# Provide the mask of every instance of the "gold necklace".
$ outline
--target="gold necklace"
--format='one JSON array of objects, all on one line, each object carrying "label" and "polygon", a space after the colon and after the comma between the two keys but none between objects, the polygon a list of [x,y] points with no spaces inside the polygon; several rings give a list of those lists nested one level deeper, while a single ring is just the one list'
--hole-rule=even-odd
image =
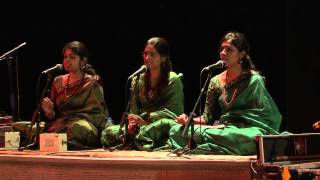
[{"label": "gold necklace", "polygon": [[238,94],[238,88],[235,88],[235,89],[232,94],[231,100],[229,101],[227,101],[227,92],[226,92],[228,88],[229,90],[230,86],[231,84],[232,86],[233,82],[235,82],[237,78],[229,82],[228,81],[227,76],[228,78],[228,72],[227,70],[225,80],[225,84],[222,90],[222,93],[223,99],[225,103],[229,108],[230,106],[234,101]]},{"label": "gold necklace", "polygon": [[236,87],[235,90],[233,92],[231,99],[228,103],[227,99],[226,90],[227,89],[223,88],[222,95],[223,95],[223,99],[225,103],[229,108],[230,106],[234,101],[238,94],[238,90]]}]

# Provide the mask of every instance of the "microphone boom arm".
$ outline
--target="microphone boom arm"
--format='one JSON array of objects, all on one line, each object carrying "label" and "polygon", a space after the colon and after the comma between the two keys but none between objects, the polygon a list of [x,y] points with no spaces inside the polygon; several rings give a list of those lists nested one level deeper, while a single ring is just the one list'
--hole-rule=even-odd
[{"label": "microphone boom arm", "polygon": [[26,42],[23,43],[9,51],[0,56],[0,61],[4,59],[6,59],[6,57],[14,52],[20,48],[26,45]]}]

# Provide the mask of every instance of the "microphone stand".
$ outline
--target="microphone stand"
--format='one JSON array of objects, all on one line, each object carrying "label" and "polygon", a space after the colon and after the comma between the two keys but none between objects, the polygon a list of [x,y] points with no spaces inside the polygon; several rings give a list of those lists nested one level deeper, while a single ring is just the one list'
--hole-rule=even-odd
[{"label": "microphone stand", "polygon": [[[18,73],[18,64],[16,60],[15,62],[17,63],[15,64],[16,70],[16,75],[15,73],[16,79],[16,83],[14,86],[13,79],[13,74],[12,69],[13,71],[13,65],[11,61],[12,58],[13,60],[13,57],[9,56],[8,59],[7,63],[8,67],[8,71],[10,92],[11,93],[10,98],[11,111],[13,118],[13,122],[20,119],[19,115],[20,113],[19,106],[20,102],[19,93]],[[15,87],[16,89],[13,88]]]},{"label": "microphone stand", "polygon": [[[42,90],[40,98],[39,97],[38,102],[36,108],[33,113],[31,123],[29,130],[29,135],[26,139],[26,140],[28,144],[24,147],[21,147],[17,150],[21,151],[28,148],[33,149],[39,149],[40,137],[40,120],[41,106],[41,102],[42,100],[45,96],[48,90],[49,85],[53,76],[52,77],[52,73],[48,73],[46,83],[43,89]],[[33,140],[33,135],[32,130],[35,123],[36,123],[36,133],[34,138]],[[38,86],[40,82],[40,78],[38,78]]]},{"label": "microphone stand", "polygon": [[[26,45],[26,42],[23,43],[9,51],[0,56],[0,61],[7,59],[9,77],[10,89],[11,94],[10,96],[12,115],[13,113],[13,121],[19,120],[20,118],[20,97],[19,80],[18,57],[16,54],[16,60],[15,64],[16,72],[15,76],[16,78],[16,90],[14,91],[13,83],[12,68],[11,59],[13,59],[12,54],[17,50],[22,47]],[[15,94],[16,92],[16,96]]]},{"label": "microphone stand", "polygon": [[[133,88],[130,88],[130,96],[128,101],[127,102],[126,108],[122,115],[120,123],[119,132],[122,132],[122,128],[124,127],[123,133],[119,136],[120,140],[121,140],[121,144],[111,148],[108,149],[111,150],[111,151],[115,149],[122,150],[120,149],[125,149],[130,147],[130,143],[128,142],[132,141],[132,136],[131,138],[129,133],[128,135],[128,117],[129,111],[133,98],[133,91],[134,93],[137,89],[139,81],[140,75],[139,73],[137,76],[136,82]],[[131,78],[129,78],[126,82],[126,88],[128,85],[128,83]],[[127,99],[127,91],[125,91],[125,99]]]},{"label": "microphone stand", "polygon": [[[201,87],[200,93],[194,106],[192,111],[189,115],[183,131],[182,134],[183,137],[187,137],[187,133],[190,126],[190,138],[187,146],[181,150],[182,149],[176,149],[178,150],[173,152],[180,156],[185,153],[191,150],[194,150],[197,146],[197,145],[194,138],[194,121],[193,119],[195,115],[195,112],[199,104],[200,100],[204,93],[204,90],[210,79],[213,73],[209,72],[206,80],[202,88]],[[203,71],[204,70],[202,70],[201,75]]]}]

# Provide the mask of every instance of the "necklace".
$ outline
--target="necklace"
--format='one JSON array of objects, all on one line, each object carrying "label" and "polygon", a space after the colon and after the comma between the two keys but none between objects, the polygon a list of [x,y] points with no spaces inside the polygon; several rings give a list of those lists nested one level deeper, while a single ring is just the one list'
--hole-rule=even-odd
[{"label": "necklace", "polygon": [[158,84],[158,79],[154,79],[150,78],[150,88],[148,93],[148,97],[152,99],[156,95],[157,87],[158,89],[158,85],[157,82]]},{"label": "necklace", "polygon": [[157,87],[157,86],[152,87],[152,86],[151,84],[150,89],[148,93],[149,98],[151,98],[151,99],[155,97],[153,96],[155,96],[157,92],[156,93]]},{"label": "necklace", "polygon": [[227,95],[226,90],[227,89],[223,88],[222,95],[223,95],[223,99],[225,103],[229,108],[230,106],[234,101],[238,94],[238,90],[236,87],[235,90],[233,92],[232,96],[230,101],[227,101]]},{"label": "necklace", "polygon": [[82,85],[84,81],[83,82],[84,78],[84,75],[82,75],[80,79],[76,81],[76,84],[72,87],[68,87],[71,85],[69,84],[70,78],[70,74],[68,74],[66,85],[64,87],[64,94],[65,94],[67,98],[74,96],[79,90],[81,85]]},{"label": "necklace", "polygon": [[228,72],[227,70],[225,80],[225,84],[223,88],[222,93],[223,99],[225,103],[228,107],[233,103],[238,94],[238,88],[235,87],[234,92],[233,90],[232,96],[230,100],[231,101],[227,101],[227,89],[230,89],[230,86],[239,78],[235,78],[233,81],[232,79],[229,83],[227,78],[228,76]]}]

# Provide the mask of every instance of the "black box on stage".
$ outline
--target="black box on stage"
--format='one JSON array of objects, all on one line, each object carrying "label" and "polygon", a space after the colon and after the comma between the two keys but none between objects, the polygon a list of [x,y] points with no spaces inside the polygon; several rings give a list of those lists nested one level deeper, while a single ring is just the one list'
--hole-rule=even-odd
[{"label": "black box on stage", "polygon": [[265,135],[257,136],[257,157],[258,163],[263,165],[266,164],[284,164],[289,163],[292,161],[307,161],[316,160],[316,159],[320,160],[320,133],[304,133],[302,134],[297,134],[275,135]]}]

